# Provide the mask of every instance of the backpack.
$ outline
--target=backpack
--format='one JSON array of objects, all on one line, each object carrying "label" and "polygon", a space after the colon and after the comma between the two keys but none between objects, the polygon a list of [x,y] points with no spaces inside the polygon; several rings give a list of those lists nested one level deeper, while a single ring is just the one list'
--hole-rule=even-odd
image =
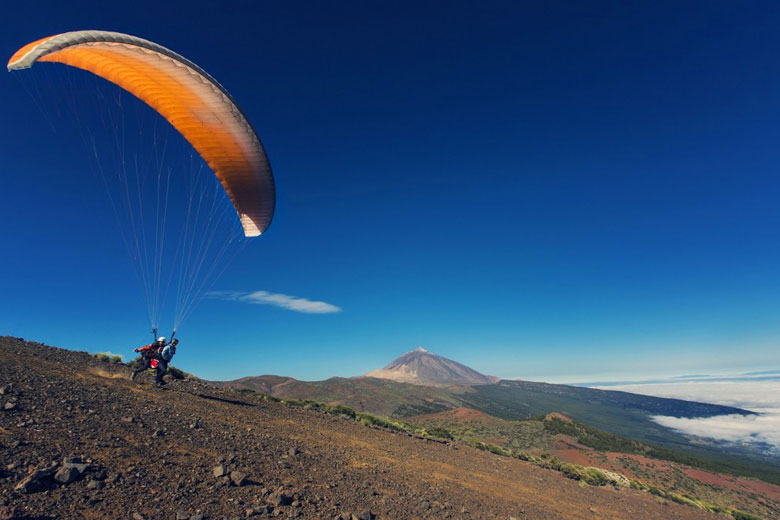
[{"label": "backpack", "polygon": [[169,345],[162,350],[160,356],[164,361],[168,362],[172,359],[176,352],[176,350],[175,346]]}]

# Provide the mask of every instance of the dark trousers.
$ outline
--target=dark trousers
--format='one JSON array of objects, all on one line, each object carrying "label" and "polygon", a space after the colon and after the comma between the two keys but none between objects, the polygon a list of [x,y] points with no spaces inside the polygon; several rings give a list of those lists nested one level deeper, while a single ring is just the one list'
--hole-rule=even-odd
[{"label": "dark trousers", "polygon": [[159,384],[163,383],[163,378],[167,371],[168,362],[158,358],[158,363],[156,376],[155,383]]},{"label": "dark trousers", "polygon": [[140,361],[140,367],[133,371],[134,374],[137,374],[143,372],[148,369],[151,368],[151,358],[143,356]]}]

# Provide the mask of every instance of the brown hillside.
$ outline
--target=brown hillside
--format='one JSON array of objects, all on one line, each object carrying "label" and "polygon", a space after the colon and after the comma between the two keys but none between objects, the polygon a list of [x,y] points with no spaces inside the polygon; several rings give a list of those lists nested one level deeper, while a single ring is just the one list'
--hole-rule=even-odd
[{"label": "brown hillside", "polygon": [[[95,360],[87,354],[60,350],[10,338],[0,338],[0,444],[3,464],[0,479],[0,518],[32,519],[203,518],[217,519],[274,515],[289,518],[379,518],[656,519],[715,519],[724,517],[674,503],[660,504],[652,495],[628,489],[584,487],[554,471],[542,469],[528,463],[455,444],[443,444],[367,427],[354,421],[217,388],[197,380],[174,381],[162,390],[152,388],[148,375],[130,383],[128,367]],[[23,491],[25,478],[37,469],[45,476]],[[44,473],[54,471],[69,484],[60,484]],[[79,458],[83,464],[62,465],[65,457]],[[229,477],[215,476],[214,469],[221,463],[223,467]]]}]

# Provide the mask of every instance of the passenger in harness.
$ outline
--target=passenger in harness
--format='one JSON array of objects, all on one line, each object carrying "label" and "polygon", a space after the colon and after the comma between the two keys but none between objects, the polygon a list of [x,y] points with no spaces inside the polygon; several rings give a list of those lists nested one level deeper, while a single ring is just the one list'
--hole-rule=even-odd
[{"label": "passenger in harness", "polygon": [[156,369],[157,371],[155,383],[158,387],[167,383],[162,379],[167,372],[168,364],[174,356],[176,352],[176,347],[179,343],[179,339],[173,338],[170,343],[161,349],[158,356]]}]

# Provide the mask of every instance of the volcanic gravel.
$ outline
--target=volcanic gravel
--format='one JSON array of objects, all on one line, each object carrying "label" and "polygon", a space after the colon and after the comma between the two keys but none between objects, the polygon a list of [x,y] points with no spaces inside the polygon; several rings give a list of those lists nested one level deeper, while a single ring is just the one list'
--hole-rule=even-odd
[{"label": "volcanic gravel", "polygon": [[142,374],[132,383],[128,366],[97,360],[86,353],[63,350],[11,337],[0,337],[0,520],[20,519],[167,519],[188,520],[280,517],[358,520],[423,518],[484,519],[669,519],[726,518],[674,503],[661,504],[654,496],[634,490],[584,486],[556,472],[454,443],[441,443],[365,426],[350,419],[287,405],[211,385],[194,378],[173,381],[161,390],[152,386],[152,374]]}]

